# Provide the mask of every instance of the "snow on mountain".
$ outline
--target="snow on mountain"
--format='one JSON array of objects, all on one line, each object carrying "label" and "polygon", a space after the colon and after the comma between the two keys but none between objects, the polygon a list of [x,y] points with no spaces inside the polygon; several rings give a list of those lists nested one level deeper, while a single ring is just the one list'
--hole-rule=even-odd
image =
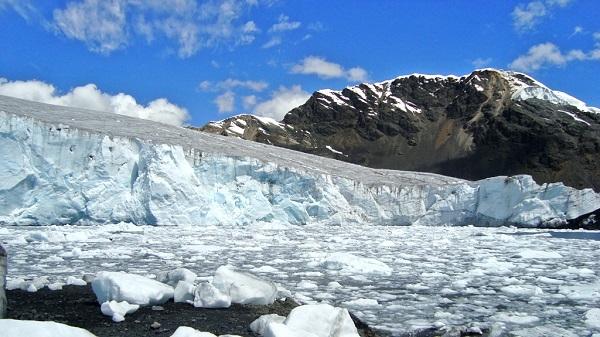
[{"label": "snow on mountain", "polygon": [[300,224],[314,223],[339,224],[352,223],[402,225],[416,224],[435,225],[447,224],[458,225],[474,224],[482,226],[512,224],[520,226],[555,226],[597,209],[600,204],[600,196],[590,189],[578,190],[558,184],[537,185],[530,176],[498,177],[472,182],[433,174],[373,169],[235,138],[208,134],[139,119],[93,111],[54,106],[0,96],[0,223],[21,225],[78,224],[99,224],[124,221],[139,224],[173,225],[244,224],[260,221]]}]

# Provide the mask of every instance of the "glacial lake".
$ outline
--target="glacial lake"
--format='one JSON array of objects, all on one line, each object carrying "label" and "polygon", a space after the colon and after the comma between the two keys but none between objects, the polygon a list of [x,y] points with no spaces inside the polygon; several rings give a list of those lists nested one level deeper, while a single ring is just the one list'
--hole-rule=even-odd
[{"label": "glacial lake", "polygon": [[398,335],[427,327],[445,325],[491,327],[502,335],[545,336],[589,336],[600,331],[599,322],[586,318],[586,311],[600,307],[600,236],[598,232],[501,228],[408,226],[398,227],[365,225],[329,226],[319,225],[299,226],[265,223],[241,227],[212,226],[176,227],[135,226],[123,223],[113,225],[91,226],[0,227],[0,240],[9,253],[9,285],[43,276],[50,282],[65,282],[68,276],[80,277],[100,271],[125,271],[152,277],[159,271],[185,267],[208,279],[219,266],[228,264],[271,280],[290,290],[294,298],[304,303],[325,302],[346,307],[373,327]]}]

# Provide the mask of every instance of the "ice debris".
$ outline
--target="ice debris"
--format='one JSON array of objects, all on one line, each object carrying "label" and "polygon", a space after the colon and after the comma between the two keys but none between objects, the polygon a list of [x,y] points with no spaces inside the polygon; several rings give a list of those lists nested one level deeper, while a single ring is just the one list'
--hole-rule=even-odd
[{"label": "ice debris", "polygon": [[174,294],[174,288],[166,284],[138,275],[130,274],[123,272],[99,272],[92,283],[92,288],[100,304],[110,300],[121,301],[125,301],[132,304],[136,304],[144,306],[162,304],[173,298]]},{"label": "ice debris", "polygon": [[112,300],[113,301],[108,301],[101,304],[101,312],[105,315],[111,317],[114,322],[120,322],[125,320],[125,315],[130,314],[138,310],[140,306],[136,304],[130,304],[125,301],[119,302]]},{"label": "ice debris", "polygon": [[49,321],[35,321],[6,319],[0,319],[0,329],[3,337],[22,337],[26,336],[45,337],[96,337],[93,334],[83,329]]},{"label": "ice debris", "polygon": [[350,315],[346,309],[334,307],[328,304],[315,304],[311,305],[304,305],[294,308],[282,323],[280,316],[262,316],[256,321],[252,323],[251,328],[257,334],[262,328],[265,337],[359,337],[358,332]]},{"label": "ice debris", "polygon": [[232,303],[264,305],[272,304],[276,300],[278,292],[276,285],[273,282],[259,278],[253,275],[235,270],[232,266],[221,266],[216,271],[213,281],[213,285],[224,294],[229,294]]},{"label": "ice debris", "polygon": [[227,308],[231,305],[232,299],[228,294],[222,292],[211,283],[204,282],[197,286],[194,293],[194,297],[193,304],[195,307],[208,308]]},{"label": "ice debris", "polygon": [[261,335],[265,333],[266,328],[269,324],[273,322],[278,323],[282,323],[285,321],[286,317],[275,314],[267,314],[261,316],[255,320],[250,324],[250,330],[256,334]]},{"label": "ice debris", "polygon": [[188,269],[184,268],[179,268],[174,270],[166,272],[161,272],[157,274],[157,280],[160,282],[165,283],[173,287],[177,286],[178,282],[181,281],[192,283],[194,282],[197,276],[196,274]]}]

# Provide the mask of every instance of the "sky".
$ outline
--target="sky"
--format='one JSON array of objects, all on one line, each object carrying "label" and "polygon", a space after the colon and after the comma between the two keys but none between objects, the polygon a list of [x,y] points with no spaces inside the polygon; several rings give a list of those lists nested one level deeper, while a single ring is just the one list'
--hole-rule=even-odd
[{"label": "sky", "polygon": [[177,125],[200,125],[241,113],[251,113],[279,119],[290,109],[303,103],[314,91],[326,88],[339,89],[365,81],[381,81],[412,73],[464,75],[478,68],[490,67],[525,72],[554,89],[566,92],[593,106],[600,106],[600,4],[597,0],[451,1],[427,0],[416,1],[302,0],[67,0],[0,0],[0,94],[56,104],[115,112]]}]

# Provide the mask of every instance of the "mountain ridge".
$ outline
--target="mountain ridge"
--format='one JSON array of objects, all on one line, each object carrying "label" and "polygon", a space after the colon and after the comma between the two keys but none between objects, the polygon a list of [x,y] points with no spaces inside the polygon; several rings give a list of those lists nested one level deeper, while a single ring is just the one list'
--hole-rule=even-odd
[{"label": "mountain ridge", "polygon": [[565,93],[553,90],[526,74],[486,68],[463,76],[411,74],[376,83],[363,83],[337,91],[328,89],[316,91],[304,104],[288,112],[281,122],[251,115],[238,115],[219,122],[208,123],[199,130],[266,143],[376,168],[422,171],[436,173],[472,180],[499,175],[530,174],[539,182],[562,182],[573,187],[600,190],[600,109],[588,106],[583,102]]}]

